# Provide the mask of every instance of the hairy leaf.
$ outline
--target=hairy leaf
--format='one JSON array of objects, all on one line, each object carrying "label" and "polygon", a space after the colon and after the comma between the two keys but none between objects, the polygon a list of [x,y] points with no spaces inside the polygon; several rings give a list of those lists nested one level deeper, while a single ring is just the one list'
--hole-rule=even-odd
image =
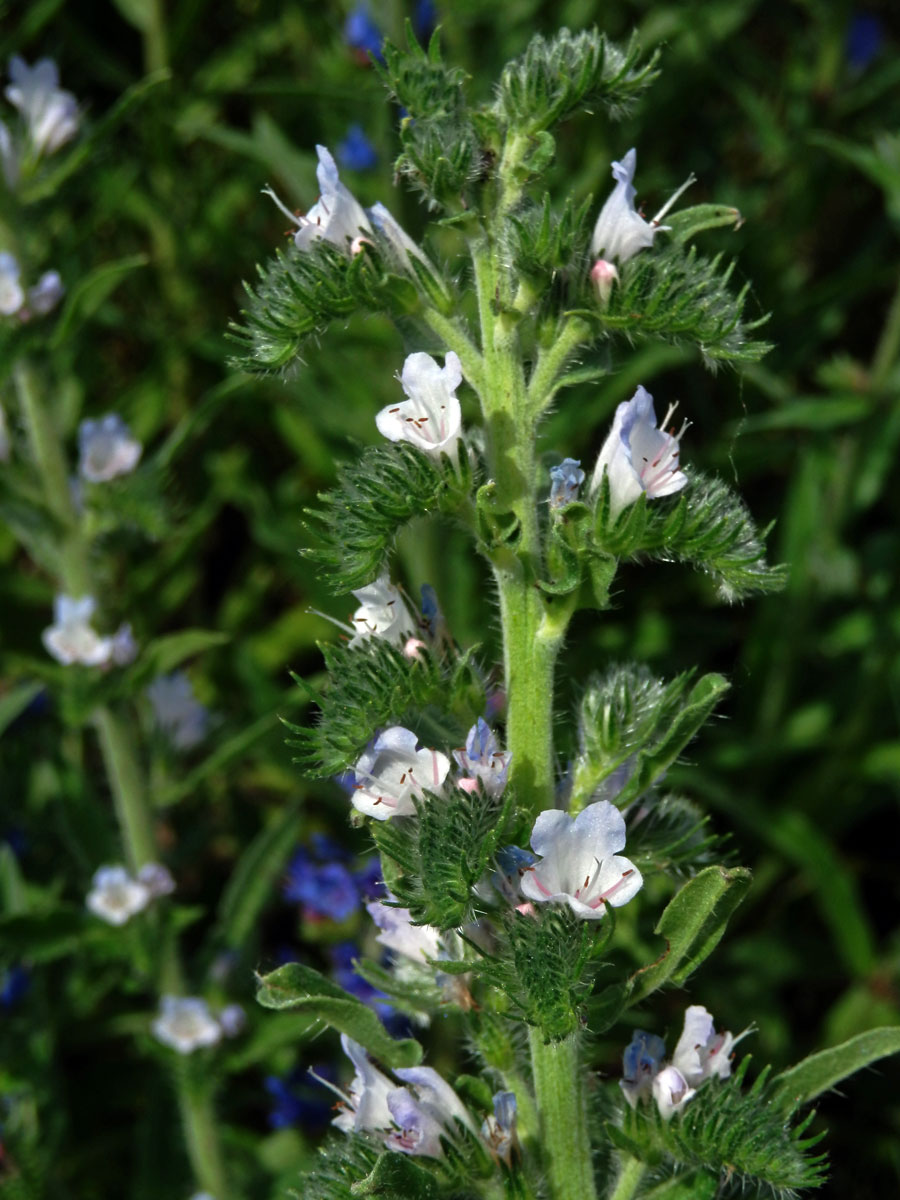
[{"label": "hairy leaf", "polygon": [[746,893],[751,881],[750,872],[743,867],[726,870],[719,866],[712,866],[702,871],[682,887],[664,911],[654,931],[666,939],[667,948],[657,961],[641,969],[631,977],[628,987],[628,1002],[633,1005],[666,984],[682,984],[712,951],[723,935],[728,921]]},{"label": "hairy leaf", "polygon": [[[730,686],[720,674],[707,674],[692,685],[693,672],[686,672],[667,683],[653,676],[645,667],[629,664],[613,667],[604,677],[592,676],[582,699],[579,714],[579,753],[574,766],[570,810],[576,813],[594,797],[608,799],[623,807],[641,795],[668,769],[709,716]],[[604,783],[602,797],[596,794]]]},{"label": "hairy leaf", "polygon": [[289,1009],[311,1014],[364,1046],[370,1053],[388,1066],[405,1067],[416,1066],[422,1059],[422,1048],[418,1042],[409,1038],[396,1041],[390,1037],[373,1010],[361,1001],[315,970],[300,963],[289,963],[263,976],[257,976],[257,1001],[264,1007],[280,1010]]},{"label": "hairy leaf", "polygon": [[900,1053],[900,1028],[888,1027],[867,1031],[839,1045],[811,1055],[793,1067],[777,1076],[772,1082],[773,1103],[779,1112],[787,1115],[834,1087],[844,1079],[886,1056]]},{"label": "hairy leaf", "polygon": [[720,480],[693,473],[689,484],[676,502],[648,501],[646,492],[615,518],[610,517],[608,478],[601,485],[595,517],[595,543],[602,553],[630,559],[646,558],[685,562],[710,575],[716,583],[721,598],[729,603],[753,593],[782,590],[786,579],[786,568],[768,566],[763,540],[742,500]]},{"label": "hairy leaf", "polygon": [[370,584],[381,573],[398,531],[412,519],[429,513],[458,511],[468,492],[467,474],[459,475],[443,460],[438,462],[406,443],[369,446],[357,461],[339,466],[337,487],[319,496],[322,508],[309,511],[321,544],[302,553],[318,566],[318,575],[336,595]]}]

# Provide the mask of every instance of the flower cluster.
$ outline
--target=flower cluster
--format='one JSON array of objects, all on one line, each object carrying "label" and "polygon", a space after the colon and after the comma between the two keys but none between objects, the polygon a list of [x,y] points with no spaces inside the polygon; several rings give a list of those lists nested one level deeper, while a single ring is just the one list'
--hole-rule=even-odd
[{"label": "flower cluster", "polygon": [[42,638],[45,648],[56,660],[64,665],[80,664],[90,666],[126,665],[134,660],[138,651],[129,623],[123,623],[113,635],[104,637],[98,634],[90,624],[97,603],[91,595],[75,598],[60,594],[54,599],[54,623],[43,631]]},{"label": "flower cluster", "polygon": [[93,876],[91,888],[86,897],[85,903],[89,911],[111,925],[122,926],[133,916],[142,911],[155,899],[172,893],[175,889],[174,880],[166,867],[157,863],[147,863],[142,866],[134,878],[124,866],[106,866],[99,868]]},{"label": "flower cluster", "polygon": [[243,1009],[238,1005],[225,1006],[216,1018],[205,1000],[200,997],[185,997],[165,995],[161,998],[159,1014],[152,1024],[152,1031],[157,1040],[185,1056],[200,1048],[215,1045],[224,1037],[235,1037],[244,1027],[246,1019]]},{"label": "flower cluster", "polygon": [[375,857],[354,871],[348,865],[350,857],[344,850],[322,835],[315,835],[311,847],[299,846],[289,862],[282,888],[282,894],[287,901],[301,905],[303,918],[306,922],[316,923],[326,920],[342,922],[356,912],[365,898],[373,894],[378,885],[376,876],[380,875],[380,865]]},{"label": "flower cluster", "polygon": [[664,1120],[668,1120],[688,1103],[702,1084],[712,1078],[725,1079],[731,1074],[731,1057],[733,1048],[749,1030],[735,1037],[730,1032],[716,1033],[711,1015],[703,1006],[689,1006],[685,1012],[684,1027],[670,1062],[664,1063],[665,1045],[661,1037],[638,1030],[623,1055],[623,1076],[620,1085],[629,1104],[633,1107],[652,1096]]},{"label": "flower cluster", "polygon": [[37,316],[46,315],[56,307],[65,290],[58,272],[52,270],[44,273],[35,285],[26,289],[21,282],[21,267],[11,252],[0,252],[0,315],[15,318],[23,323]]},{"label": "flower cluster", "polygon": [[331,1086],[341,1099],[341,1111],[332,1123],[343,1132],[350,1134],[371,1133],[379,1135],[388,1149],[412,1156],[442,1157],[444,1139],[452,1142],[465,1132],[475,1137],[482,1136],[491,1153],[508,1161],[516,1144],[516,1107],[514,1093],[508,1092],[496,1093],[493,1110],[479,1130],[455,1091],[430,1067],[398,1068],[393,1072],[405,1086],[400,1086],[373,1065],[362,1047],[343,1034],[340,1041],[355,1069],[355,1076],[345,1093]]}]

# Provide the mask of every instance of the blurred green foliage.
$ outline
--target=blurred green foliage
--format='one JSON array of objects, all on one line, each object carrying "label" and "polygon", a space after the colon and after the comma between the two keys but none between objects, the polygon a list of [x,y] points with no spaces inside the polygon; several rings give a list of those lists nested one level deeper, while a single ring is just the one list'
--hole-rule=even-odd
[{"label": "blurred green foliage", "polygon": [[[637,144],[639,197],[651,212],[693,170],[692,202],[729,202],[743,214],[742,228],[703,234],[704,252],[733,254],[752,283],[747,318],[773,313],[764,333],[776,349],[741,373],[701,374],[691,347],[639,347],[604,364],[615,374],[566,392],[543,437],[547,455],[594,457],[613,407],[640,383],[691,418],[683,461],[733,478],[758,518],[776,521],[770,556],[791,568],[786,593],[727,610],[715,605],[712,584],[662,563],[646,569],[629,605],[577,620],[559,679],[579,680],[584,667],[634,657],[666,676],[687,668],[723,672],[733,683],[719,723],[668,774],[722,819],[755,874],[750,893],[717,954],[691,983],[725,1028],[757,1024],[754,1051],[780,1065],[875,1026],[900,1023],[897,836],[900,789],[900,501],[891,480],[900,437],[900,21],[892,5],[734,0],[676,3],[513,0],[501,7],[461,0],[442,9],[445,56],[484,87],[535,32],[600,22],[611,37],[662,47],[661,74],[635,114],[614,129],[583,115],[564,127],[545,181],[559,199],[606,195],[609,161]],[[39,367],[71,447],[79,419],[117,410],[152,454],[154,494],[165,495],[165,520],[142,521],[139,495],[129,527],[104,542],[97,585],[142,641],[191,628],[223,634],[221,643],[193,648],[189,674],[215,721],[206,744],[178,757],[151,736],[148,708],[138,695],[157,814],[178,889],[191,984],[204,987],[221,951],[238,951],[223,997],[250,1003],[253,967],[274,965],[284,942],[323,965],[325,946],[363,927],[300,921],[279,896],[278,881],[296,839],[325,831],[348,839],[345,798],[333,784],[300,782],[275,714],[301,720],[288,668],[314,681],[322,663],[315,642],[334,636],[316,608],[344,620],[353,603],[332,600],[297,550],[312,540],[302,514],[356,444],[375,441],[373,414],[393,397],[406,346],[380,318],[350,319],[291,378],[250,379],[228,373],[225,329],[242,304],[240,284],[283,238],[284,219],[259,191],[266,182],[303,209],[315,200],[313,143],[337,146],[358,121],[379,155],[374,170],[343,173],[364,204],[382,198],[412,234],[424,223],[414,197],[391,192],[399,116],[365,58],[343,39],[349,6],[274,1],[39,1],[0,5],[0,58],[53,56],[85,111],[85,143],[57,191],[36,197],[24,243],[32,270],[59,269],[70,297]],[[97,864],[118,859],[96,747],[54,703],[35,708],[35,680],[54,681],[40,643],[55,585],[0,526],[0,709],[3,800],[0,890],[6,917],[0,958],[32,970],[28,1000],[3,1013],[0,1124],[16,1158],[0,1189],[11,1196],[186,1196],[190,1186],[170,1094],[145,1063],[170,1060],[148,1036],[139,977],[149,947],[82,918],[83,897]],[[291,1068],[308,1020],[251,1014],[250,1031],[222,1057],[221,1127],[242,1195],[284,1195],[315,1141],[300,1126],[269,1132],[262,1076]],[[900,1181],[900,1120],[894,1064],[821,1101],[831,1127],[832,1196],[890,1196]],[[411,593],[432,582],[457,643],[495,648],[483,574],[451,530],[416,520],[400,540],[400,572]],[[396,38],[406,10],[398,3],[371,4],[372,19]],[[103,119],[142,79],[148,81],[112,123]],[[451,254],[452,230],[429,242],[437,260]],[[601,1068],[615,1074],[622,1046],[609,1041]],[[666,996],[673,1028],[685,995]],[[304,1064],[331,1052],[304,1044]],[[13,455],[24,453],[12,414]],[[0,376],[7,404],[8,347]],[[576,751],[561,741],[561,765]]]}]

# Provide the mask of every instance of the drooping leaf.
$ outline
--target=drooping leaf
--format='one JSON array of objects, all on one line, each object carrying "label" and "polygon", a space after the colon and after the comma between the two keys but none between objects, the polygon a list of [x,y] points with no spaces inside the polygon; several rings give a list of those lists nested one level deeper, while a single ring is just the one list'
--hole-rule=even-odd
[{"label": "drooping leaf", "polygon": [[364,1003],[312,968],[298,963],[289,963],[263,976],[257,976],[257,1001],[264,1007],[280,1010],[288,1009],[313,1015],[361,1044],[376,1058],[389,1067],[408,1067],[417,1065],[422,1059],[422,1046],[411,1037],[397,1041],[390,1037],[374,1011]]},{"label": "drooping leaf", "polygon": [[219,924],[223,940],[228,947],[243,946],[269,897],[298,838],[302,821],[298,805],[291,805],[268,827],[262,830],[244,851],[233,871],[219,903]]},{"label": "drooping leaf", "polygon": [[750,871],[740,867],[727,870],[719,866],[712,866],[702,871],[683,886],[665,909],[655,929],[656,934],[666,939],[667,948],[657,961],[641,969],[632,976],[628,985],[628,1003],[635,1004],[665,984],[682,984],[713,950],[723,935],[728,921],[746,893],[751,881]]},{"label": "drooping leaf", "polygon": [[884,1057],[900,1053],[900,1028],[886,1027],[867,1031],[841,1044],[813,1054],[774,1078],[771,1085],[772,1101],[777,1110],[786,1116],[835,1086],[843,1080]]}]

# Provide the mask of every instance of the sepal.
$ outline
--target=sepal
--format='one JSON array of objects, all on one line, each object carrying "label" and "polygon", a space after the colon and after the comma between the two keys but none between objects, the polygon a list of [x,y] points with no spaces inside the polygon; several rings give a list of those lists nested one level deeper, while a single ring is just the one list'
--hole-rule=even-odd
[{"label": "sepal", "polygon": [[685,562],[710,575],[716,583],[720,598],[729,603],[753,593],[782,590],[786,580],[786,568],[766,563],[764,542],[742,500],[722,481],[692,472],[690,484],[676,501],[656,500],[649,503],[645,492],[614,519],[610,514],[609,485],[606,476],[598,491],[594,528],[594,545],[605,553],[628,559],[646,558]]},{"label": "sepal", "polygon": [[751,1057],[746,1055],[733,1075],[723,1081],[712,1079],[669,1122],[661,1119],[655,1105],[623,1112],[622,1130],[630,1145],[629,1153],[654,1167],[664,1158],[683,1169],[700,1170],[723,1184],[731,1182],[743,1191],[765,1188],[770,1195],[786,1200],[799,1189],[819,1187],[825,1181],[827,1165],[825,1155],[809,1153],[823,1136],[804,1137],[808,1121],[792,1128],[772,1103],[768,1068],[763,1070],[749,1089],[743,1087]]},{"label": "sepal", "polygon": [[512,804],[512,791],[508,787],[503,798],[494,798],[480,790],[470,794],[458,789],[439,797],[428,797],[416,802],[417,817],[372,824],[371,831],[379,851],[400,865],[400,874],[392,877],[391,890],[404,907],[408,908],[414,923],[431,925],[442,931],[458,928],[476,919],[473,887],[483,875],[503,836]]},{"label": "sepal", "polygon": [[590,111],[598,103],[603,104],[612,118],[624,116],[655,77],[656,54],[642,64],[640,47],[636,37],[622,50],[595,29],[574,34],[564,28],[550,39],[536,34],[522,55],[504,66],[493,111],[514,131],[531,135],[549,128],[579,109]]},{"label": "sepal", "polygon": [[402,50],[387,39],[383,44],[383,65],[375,62],[374,66],[394,101],[405,109],[413,121],[423,118],[443,117],[460,113],[465,105],[463,86],[467,78],[466,74],[460,67],[450,67],[443,62],[440,47],[440,30],[436,28],[426,49],[419,45],[411,22],[408,18],[405,26],[408,49]]},{"label": "sepal", "polygon": [[636,255],[621,267],[619,282],[613,287],[605,306],[596,304],[587,310],[580,310],[579,315],[590,316],[601,331],[620,331],[628,337],[650,335],[673,344],[694,343],[700,351],[707,366],[714,367],[717,362],[757,362],[772,346],[750,336],[768,317],[745,322],[744,309],[749,292],[749,283],[735,293],[728,287],[735,263],[724,266],[722,254],[710,259],[698,255],[694,246],[687,251],[677,242]]},{"label": "sepal", "polygon": [[461,507],[471,490],[471,470],[467,454],[459,454],[458,470],[445,455],[438,460],[403,442],[368,447],[357,461],[337,467],[337,487],[319,496],[322,508],[308,511],[318,535],[319,546],[305,550],[303,555],[317,565],[319,577],[335,595],[365,586],[381,573],[400,527],[417,517],[436,512],[453,513]]},{"label": "sepal", "polygon": [[572,264],[583,259],[589,236],[588,224],[592,203],[590,195],[577,207],[572,195],[568,195],[560,214],[554,215],[550,195],[545,193],[540,207],[533,207],[518,215],[511,216],[512,237],[511,246],[513,261],[517,269],[537,279],[546,279],[558,272],[571,270]]},{"label": "sepal", "polygon": [[720,674],[710,673],[693,682],[693,671],[686,672],[667,682],[652,675],[644,666],[628,664],[612,668],[606,675],[592,677],[581,700],[579,712],[579,752],[573,770],[570,810],[575,813],[593,798],[604,781],[610,780],[610,799],[621,808],[636,800],[666,771],[700,729],[730,686]]},{"label": "sepal", "polygon": [[378,1197],[382,1200],[435,1200],[443,1194],[433,1172],[419,1165],[408,1155],[390,1151],[380,1156],[369,1174],[351,1185],[350,1194],[354,1197]]}]

